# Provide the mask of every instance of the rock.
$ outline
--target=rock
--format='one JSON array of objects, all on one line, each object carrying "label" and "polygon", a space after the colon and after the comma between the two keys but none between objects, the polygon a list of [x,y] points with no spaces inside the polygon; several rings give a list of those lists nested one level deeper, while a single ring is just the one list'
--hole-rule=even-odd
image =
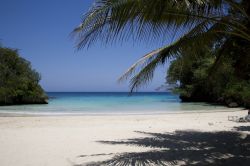
[{"label": "rock", "polygon": [[233,108],[240,106],[235,102],[230,102],[228,105],[228,107]]}]

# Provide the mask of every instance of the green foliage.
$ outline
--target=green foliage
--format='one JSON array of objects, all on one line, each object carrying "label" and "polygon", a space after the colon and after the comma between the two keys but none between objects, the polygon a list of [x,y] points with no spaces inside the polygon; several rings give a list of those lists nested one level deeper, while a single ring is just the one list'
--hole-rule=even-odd
[{"label": "green foliage", "polygon": [[[240,60],[240,66],[246,66],[250,63],[243,57],[245,61],[243,63],[240,57],[233,54],[234,56],[224,56],[219,66],[217,66],[216,70],[213,69],[216,58],[215,57],[215,52],[211,52],[212,48],[206,48],[203,53],[201,52],[200,56],[195,58],[185,58],[186,56],[181,57],[176,59],[172,62],[168,71],[167,81],[171,83],[178,83],[177,87],[174,91],[180,94],[181,98],[185,101],[203,101],[218,102],[228,104],[235,102],[239,105],[246,107],[250,107],[250,79],[245,76],[250,75],[250,70],[241,70],[241,74],[239,74],[235,66]],[[235,49],[232,47],[231,51]],[[242,75],[244,79],[242,79]]]},{"label": "green foliage", "polygon": [[235,101],[241,105],[246,107],[250,108],[250,81],[240,80],[233,80],[227,84],[223,94],[224,97],[232,100]]},{"label": "green foliage", "polygon": [[41,76],[36,71],[31,68],[31,64],[27,61],[18,55],[18,51],[12,49],[0,47],[0,105],[14,104],[37,103],[46,103],[47,97],[45,93],[39,84]]},{"label": "green foliage", "polygon": [[181,96],[190,97],[194,96],[194,94],[201,94],[207,86],[207,82],[209,70],[213,63],[214,63],[215,59],[211,52],[208,48],[204,48],[202,51],[201,49],[199,54],[195,54],[195,56],[192,55],[188,55],[189,53],[190,52],[186,52],[184,56],[179,57],[173,61],[172,61],[168,71],[167,82],[172,83],[179,83],[179,87],[175,89],[175,92],[179,93]]}]

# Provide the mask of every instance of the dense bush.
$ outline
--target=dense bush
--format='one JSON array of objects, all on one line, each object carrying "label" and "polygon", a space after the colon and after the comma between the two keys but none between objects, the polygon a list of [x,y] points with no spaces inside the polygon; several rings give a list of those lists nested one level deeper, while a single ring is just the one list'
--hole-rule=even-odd
[{"label": "dense bush", "polygon": [[17,50],[6,48],[0,47],[0,105],[21,104],[26,104],[47,103],[47,97],[45,93],[39,84],[40,79],[40,75],[36,71],[31,68],[31,63],[19,56]]},{"label": "dense bush", "polygon": [[[225,52],[225,55],[221,58],[219,64],[216,60],[216,56],[218,56],[218,48],[204,48],[202,52],[195,56],[183,56],[176,59],[172,62],[168,71],[168,75],[167,80],[170,83],[175,83],[179,85],[173,90],[180,94],[180,98],[184,101],[194,101],[213,102],[222,103],[232,107],[239,106],[250,107],[250,58],[249,53],[243,53],[239,51],[241,50],[236,51],[238,48],[237,44],[233,44],[235,45],[230,47],[230,52]],[[240,56],[237,54],[246,55],[244,56]]]}]

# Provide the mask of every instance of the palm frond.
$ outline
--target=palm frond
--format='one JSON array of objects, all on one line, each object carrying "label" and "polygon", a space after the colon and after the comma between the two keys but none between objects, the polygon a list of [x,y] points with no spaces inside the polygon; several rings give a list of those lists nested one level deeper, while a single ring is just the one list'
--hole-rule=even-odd
[{"label": "palm frond", "polygon": [[149,0],[99,0],[93,8],[89,12],[84,15],[82,24],[72,32],[77,35],[77,46],[79,49],[92,44],[98,39],[103,41],[111,43],[118,39],[121,41],[131,37],[138,40],[144,40],[159,39],[159,37],[164,38],[163,34],[167,32],[172,33],[171,29],[182,29],[184,33],[189,29],[203,21],[205,19],[214,18],[216,22],[216,17],[224,15],[221,5],[216,0],[207,2],[206,0],[168,0],[170,1],[162,0],[157,0],[153,1]]},{"label": "palm frond", "polygon": [[[140,59],[134,64],[120,77],[118,81],[120,82],[126,80],[132,75],[136,73],[132,78],[130,82],[131,90],[132,91],[137,88],[144,84],[147,84],[153,77],[153,73],[157,66],[160,65],[164,64],[168,59],[176,57],[180,55],[192,46],[192,50],[193,52],[189,55],[193,55],[195,54],[195,47],[197,48],[196,49],[200,49],[200,45],[201,41],[203,46],[207,45],[211,45],[215,39],[220,37],[219,34],[216,34],[216,29],[221,28],[221,24],[210,25],[210,22],[206,21],[204,21],[198,25],[178,40],[170,45],[162,47],[147,54]],[[139,70],[138,74],[136,71]],[[204,32],[208,32],[206,33],[204,35]]]},{"label": "palm frond", "polygon": [[[199,54],[200,47],[208,46],[212,49],[212,45],[224,38],[232,35],[250,42],[250,33],[246,24],[240,20],[249,20],[247,13],[238,1],[230,0],[143,0],[97,0],[95,4],[83,17],[82,24],[72,32],[75,35],[78,49],[91,46],[94,43],[99,40],[105,43],[113,43],[118,40],[122,42],[132,37],[134,41],[146,41],[159,40],[166,41],[171,36],[173,36],[173,30],[177,33],[179,38],[174,42],[167,46],[155,50],[145,55],[129,68],[122,76],[119,81],[125,80],[132,76],[130,83],[131,91],[135,90],[142,85],[147,83],[153,78],[153,74],[156,67],[165,63],[168,59],[182,55],[194,55]],[[228,12],[228,7],[237,14],[231,16]],[[185,52],[192,50],[192,54],[185,54]]]}]

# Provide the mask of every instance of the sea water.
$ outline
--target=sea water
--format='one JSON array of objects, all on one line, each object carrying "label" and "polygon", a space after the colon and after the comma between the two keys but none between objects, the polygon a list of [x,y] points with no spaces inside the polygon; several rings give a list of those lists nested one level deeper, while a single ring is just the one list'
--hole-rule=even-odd
[{"label": "sea water", "polygon": [[132,93],[132,94],[124,92],[48,92],[49,100],[49,104],[22,105],[12,106],[0,106],[0,114],[19,114],[42,115],[78,115],[82,114],[89,115],[94,115],[125,114],[148,114],[169,113],[187,111],[202,111],[220,109],[226,109],[225,107],[221,106],[210,105],[205,103],[182,103],[177,95],[167,92],[144,92]]}]

